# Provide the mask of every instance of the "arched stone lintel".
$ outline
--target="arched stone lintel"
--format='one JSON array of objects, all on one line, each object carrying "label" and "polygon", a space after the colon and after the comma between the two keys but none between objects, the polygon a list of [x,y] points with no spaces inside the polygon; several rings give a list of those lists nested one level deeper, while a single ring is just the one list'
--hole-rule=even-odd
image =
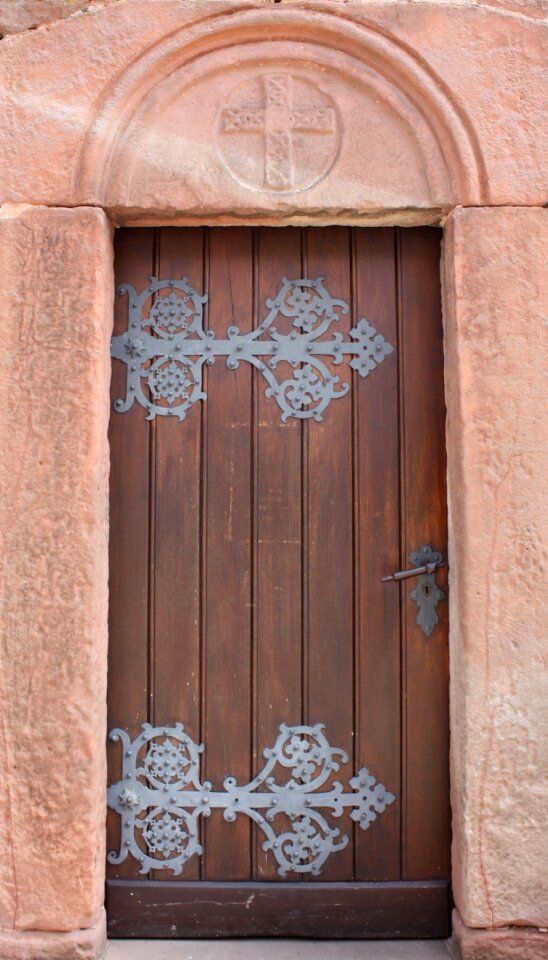
[{"label": "arched stone lintel", "polygon": [[[74,189],[88,201],[110,208],[127,207],[134,217],[156,206],[161,218],[162,204],[153,204],[149,195],[141,202],[138,194],[127,192],[121,205],[112,194],[113,181],[129,183],[139,162],[139,144],[134,131],[144,132],[151,119],[146,110],[149,99],[179,72],[183,87],[193,77],[206,74],[213,58],[226,58],[235,48],[248,53],[268,42],[272,61],[292,44],[315,49],[317,58],[343,74],[354,87],[356,98],[364,97],[364,110],[368,103],[365,91],[373,90],[377,102],[381,102],[388,116],[395,116],[409,131],[425,167],[430,197],[421,199],[415,206],[448,209],[457,204],[481,204],[488,201],[487,180],[477,138],[464,112],[442,82],[416,53],[371,26],[357,23],[314,5],[313,11],[302,7],[277,8],[275,20],[268,7],[235,9],[189,23],[147,49],[104,90],[85,137],[73,181]],[[254,209],[263,215],[278,208],[279,195],[264,192],[260,205],[252,198]],[[361,182],[367,182],[367,156],[359,156]],[[412,195],[403,202],[391,204],[402,209],[414,207]],[[391,207],[389,194],[379,206],[385,211]],[[177,213],[177,204],[169,208],[171,218]],[[132,150],[123,149],[132,136]],[[355,214],[372,212],[370,207]]]}]

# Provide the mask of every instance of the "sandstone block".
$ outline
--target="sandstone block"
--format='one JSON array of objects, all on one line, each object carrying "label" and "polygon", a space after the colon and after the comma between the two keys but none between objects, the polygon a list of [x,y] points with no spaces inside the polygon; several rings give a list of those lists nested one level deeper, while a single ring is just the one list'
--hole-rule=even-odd
[{"label": "sandstone block", "polygon": [[465,924],[472,927],[495,927],[502,924],[546,925],[548,912],[545,818],[548,805],[547,667],[545,565],[548,540],[546,490],[547,458],[545,404],[546,309],[548,286],[545,262],[548,237],[548,213],[541,209],[456,209],[447,223],[445,292],[447,433],[450,530],[450,605],[453,850],[453,880],[456,903]]},{"label": "sandstone block", "polygon": [[108,424],[109,341],[112,319],[112,259],[110,230],[103,212],[92,209],[7,208],[2,209],[0,220],[0,304],[2,339],[0,378],[4,398],[0,420],[0,526],[3,542],[0,558],[0,710],[3,728],[1,844],[3,869],[0,881],[0,929],[68,931],[91,926],[97,919],[103,899],[105,792],[105,704],[107,620]]}]

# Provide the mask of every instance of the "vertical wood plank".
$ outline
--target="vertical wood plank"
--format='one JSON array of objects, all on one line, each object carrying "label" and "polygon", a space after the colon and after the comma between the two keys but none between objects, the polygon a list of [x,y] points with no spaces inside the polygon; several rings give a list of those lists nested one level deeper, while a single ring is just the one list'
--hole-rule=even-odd
[{"label": "vertical wood plank", "polygon": [[[112,452],[110,478],[109,603],[109,656],[108,729],[119,727],[126,729],[132,738],[139,734],[142,723],[148,719],[149,505],[149,447],[150,427],[140,406],[136,404],[124,415],[111,412],[109,427],[109,440]],[[153,269],[155,231],[145,229],[117,230],[115,241],[116,286],[123,282],[131,282],[138,292],[148,285]],[[126,397],[126,366],[115,360],[112,365],[111,398]],[[127,330],[128,310],[127,296],[116,295],[114,309],[114,334]],[[108,742],[108,779],[116,783],[121,774],[121,746]],[[132,858],[117,866],[108,865],[108,877],[123,878],[137,876],[138,866]],[[108,849],[119,849],[119,817],[109,810],[107,817]]]},{"label": "vertical wood plank", "polygon": [[[274,744],[281,723],[300,722],[302,707],[301,588],[301,425],[295,418],[283,423],[275,400],[264,397],[265,383],[260,376],[257,381],[256,490],[256,623],[255,662],[256,692],[254,749],[255,773],[264,765],[263,749]],[[266,316],[265,300],[276,295],[284,277],[297,278],[301,276],[301,231],[291,227],[287,230],[263,229],[258,231],[258,299],[259,321]],[[255,877],[262,880],[279,880],[273,856],[262,851],[263,833],[257,830]],[[275,324],[282,333],[288,332],[288,319]],[[282,817],[277,816],[274,825],[279,829]],[[288,375],[279,365],[278,376]]]},{"label": "vertical wood plank", "polygon": [[[307,420],[303,426],[305,436],[303,489],[307,504],[307,518],[303,551],[307,556],[307,619],[303,639],[306,651],[305,718],[309,723],[324,722],[329,743],[347,751],[350,763],[343,770],[344,781],[353,774],[353,653],[354,649],[353,598],[353,540],[352,399],[350,395],[332,400],[321,422]],[[306,232],[304,271],[307,278],[323,277],[325,286],[332,297],[342,299],[350,306],[350,230],[345,227],[333,227],[328,230],[310,228]],[[352,820],[346,814],[335,825],[349,837],[349,845],[327,861],[322,870],[321,881],[350,880],[353,876]],[[330,376],[340,376],[341,382],[352,383],[352,372],[346,361],[339,366],[327,360]],[[350,310],[329,331],[330,336],[336,329],[347,341],[352,322]],[[333,774],[329,782],[342,778],[339,772]]]},{"label": "vertical wood plank", "polygon": [[[252,409],[251,404],[251,366],[243,362],[237,370],[228,369],[224,357],[217,360],[208,382],[207,500],[205,537],[207,554],[205,596],[206,616],[205,765],[207,778],[220,790],[224,776],[231,774],[241,783],[250,779],[251,677],[251,502],[250,498]],[[227,231],[221,228],[210,230],[209,323],[219,339],[225,338],[228,327],[237,326],[243,334],[252,330],[252,230],[244,228]],[[206,855],[204,878],[208,880],[248,879],[250,870],[250,821],[245,815],[230,824],[218,809],[205,823]]]},{"label": "vertical wood plank", "polygon": [[400,877],[400,599],[397,585],[380,583],[382,575],[398,568],[400,562],[399,495],[398,379],[395,238],[393,229],[355,229],[354,234],[354,322],[365,316],[396,350],[365,378],[355,377],[355,486],[356,640],[356,770],[364,766],[397,797],[367,832],[356,829],[356,878],[362,880],[392,880]]},{"label": "vertical wood plank", "polygon": [[[171,725],[180,720],[196,743],[200,741],[200,501],[201,419],[199,406],[190,410],[183,423],[174,418],[160,417],[155,421],[155,439],[154,620],[153,638],[154,686],[153,706],[155,723]],[[201,295],[203,279],[203,230],[163,229],[159,234],[158,273],[160,278],[175,279],[186,276],[191,286]],[[199,861],[194,857],[185,867],[184,874],[179,879],[191,880],[199,878]]]},{"label": "vertical wood plank", "polygon": [[[445,420],[443,376],[443,343],[440,296],[439,263],[440,231],[433,227],[399,232],[400,268],[400,353],[402,360],[403,448],[402,499],[404,504],[402,560],[406,564],[410,553],[426,543],[447,555]],[[438,605],[440,622],[428,639],[416,623],[416,606],[409,596],[417,581],[411,581],[401,585],[404,621],[405,667],[403,696],[405,749],[404,793],[403,878],[408,879],[435,878],[449,875],[448,731],[448,702],[447,599]],[[447,595],[447,567],[437,572],[437,583]]]}]

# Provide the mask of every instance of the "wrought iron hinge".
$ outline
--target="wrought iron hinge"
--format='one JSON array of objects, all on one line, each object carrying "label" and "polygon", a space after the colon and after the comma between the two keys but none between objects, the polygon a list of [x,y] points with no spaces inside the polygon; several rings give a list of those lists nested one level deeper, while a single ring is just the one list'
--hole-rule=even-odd
[{"label": "wrought iron hinge", "polygon": [[[122,779],[108,788],[108,804],[121,818],[120,851],[108,853],[109,863],[120,864],[131,854],[138,862],[142,875],[153,869],[168,869],[179,875],[186,861],[203,850],[199,842],[199,817],[208,817],[213,809],[222,809],[226,821],[233,822],[239,814],[247,816],[257,824],[266,836],[262,849],[273,852],[281,877],[289,872],[317,874],[330,854],[347,846],[348,838],[331,826],[322,811],[329,810],[335,818],[346,812],[364,831],[396,798],[364,768],[349,780],[350,791],[345,791],[342,784],[330,778],[349,757],[343,750],[331,747],[323,732],[323,724],[287,726],[282,724],[274,747],[263,750],[267,763],[253,780],[240,786],[232,776],[225,777],[222,790],[214,790],[210,782],[200,780],[200,754],[205,750],[187,735],[181,722],[169,727],[156,727],[144,722],[141,734],[132,741],[124,730],[111,730],[110,740],[122,742],[123,753]],[[288,771],[280,784],[273,773]]]},{"label": "wrought iron hinge", "polygon": [[[146,409],[149,421],[157,416],[173,416],[183,420],[188,409],[207,396],[202,387],[203,364],[213,364],[218,356],[226,357],[227,366],[235,371],[243,360],[256,368],[267,382],[266,396],[274,398],[280,407],[282,420],[290,418],[322,420],[323,413],[331,401],[348,393],[350,385],[331,372],[324,360],[339,366],[349,356],[349,366],[364,378],[395,349],[363,318],[349,331],[349,341],[338,331],[329,339],[319,339],[350,309],[343,300],[331,298],[321,279],[284,279],[277,296],[266,300],[267,316],[252,332],[243,335],[235,325],[228,328],[226,339],[216,339],[215,331],[203,329],[203,307],[207,300],[192,288],[187,279],[163,280],[151,277],[149,286],[138,294],[132,285],[125,283],[118,288],[118,294],[129,296],[129,315],[127,331],[112,338],[111,355],[127,365],[126,398],[114,401],[114,410],[124,413],[136,402]],[[290,318],[292,329],[288,334],[281,334],[273,324],[278,317]],[[295,371],[285,378],[276,375],[279,364]],[[152,305],[144,317],[143,311],[148,300]]]}]

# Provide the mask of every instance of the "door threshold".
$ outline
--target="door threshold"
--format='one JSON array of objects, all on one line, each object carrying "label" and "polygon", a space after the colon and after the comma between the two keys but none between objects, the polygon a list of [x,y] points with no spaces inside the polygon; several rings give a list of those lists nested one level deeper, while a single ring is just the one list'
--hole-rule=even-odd
[{"label": "door threshold", "polygon": [[182,937],[207,939],[211,941],[234,937],[244,939],[273,938],[277,941],[299,939],[351,940],[440,939],[449,934],[449,885],[448,880],[367,882],[283,882],[230,882],[114,879],[107,881],[107,932],[110,939],[178,939]]},{"label": "door threshold", "polygon": [[107,948],[106,960],[450,960],[446,940],[396,940],[389,941],[323,940],[319,941],[247,939],[192,940],[168,941],[135,939],[110,941]]}]

